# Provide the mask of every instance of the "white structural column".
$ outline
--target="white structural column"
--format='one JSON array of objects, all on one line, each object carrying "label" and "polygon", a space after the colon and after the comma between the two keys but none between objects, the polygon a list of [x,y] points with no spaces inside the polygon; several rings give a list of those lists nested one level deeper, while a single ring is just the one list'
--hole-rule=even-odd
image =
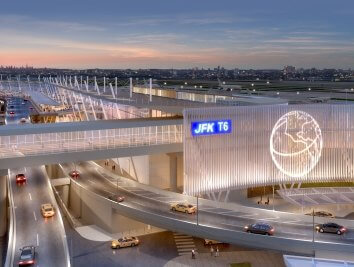
[{"label": "white structural column", "polygon": [[100,94],[99,87],[98,86],[96,76],[94,78],[94,85],[96,90],[98,94],[99,96]]},{"label": "white structural column", "polygon": [[150,78],[149,83],[149,101],[152,102],[152,78]]},{"label": "white structural column", "polygon": [[103,94],[107,93],[106,92],[106,77],[104,77],[104,87]]},{"label": "white structural column", "polygon": [[95,110],[93,104],[93,102],[90,96],[89,95],[89,100],[93,115],[94,115],[94,120],[97,120],[97,118]]},{"label": "white structural column", "polygon": [[177,157],[176,153],[170,153],[168,154],[170,163],[169,165],[170,169],[170,189],[171,191],[176,192],[177,190]]},{"label": "white structural column", "polygon": [[133,85],[132,78],[129,78],[130,85],[129,89],[130,87],[130,98],[132,98],[133,89]]},{"label": "white structural column", "polygon": [[111,91],[113,99],[117,98],[116,97],[114,92],[113,87],[111,83],[109,83],[109,84]]},{"label": "white structural column", "polygon": [[119,94],[118,93],[118,84],[117,77],[115,77],[115,95]]}]

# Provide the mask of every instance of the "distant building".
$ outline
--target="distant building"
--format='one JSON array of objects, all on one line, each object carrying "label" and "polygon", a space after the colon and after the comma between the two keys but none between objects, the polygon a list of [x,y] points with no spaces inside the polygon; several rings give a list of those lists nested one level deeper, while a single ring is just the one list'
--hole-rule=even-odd
[{"label": "distant building", "polygon": [[283,69],[283,74],[285,75],[294,74],[296,72],[296,68],[293,66],[285,66]]}]

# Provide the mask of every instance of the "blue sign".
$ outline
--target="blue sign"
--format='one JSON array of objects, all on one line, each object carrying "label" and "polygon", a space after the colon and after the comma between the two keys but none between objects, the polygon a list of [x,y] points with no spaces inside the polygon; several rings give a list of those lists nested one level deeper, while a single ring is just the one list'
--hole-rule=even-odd
[{"label": "blue sign", "polygon": [[207,135],[224,134],[231,133],[232,129],[232,121],[230,120],[215,120],[213,121],[208,121],[192,122],[191,125],[191,130],[192,136],[200,136]]}]

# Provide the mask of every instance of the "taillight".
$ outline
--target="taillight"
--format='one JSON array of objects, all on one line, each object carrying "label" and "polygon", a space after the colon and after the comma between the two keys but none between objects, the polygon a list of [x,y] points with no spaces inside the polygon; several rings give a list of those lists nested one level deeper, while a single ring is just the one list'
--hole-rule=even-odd
[{"label": "taillight", "polygon": [[346,228],[343,227],[339,230],[343,231],[346,231]]}]

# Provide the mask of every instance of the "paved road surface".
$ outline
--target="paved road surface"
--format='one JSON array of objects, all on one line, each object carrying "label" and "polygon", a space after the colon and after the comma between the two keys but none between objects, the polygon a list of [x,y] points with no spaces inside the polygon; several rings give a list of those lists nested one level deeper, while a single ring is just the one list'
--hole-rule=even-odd
[{"label": "paved road surface", "polygon": [[[25,118],[28,122],[31,111],[30,108],[31,106],[33,108],[31,103],[29,102],[31,101],[25,101],[20,98],[15,97],[8,99],[6,107],[6,114],[5,123],[8,124],[19,124],[21,119],[21,118]],[[14,112],[14,114],[10,114],[10,112]]]},{"label": "paved road surface", "polygon": [[[50,192],[48,181],[40,168],[25,169],[27,170],[10,170],[11,185],[14,198],[16,227],[15,252],[14,263],[17,264],[20,254],[19,248],[28,245],[32,245],[36,246],[36,266],[65,267],[67,262],[65,255],[64,245],[61,231],[62,225],[57,214],[51,218],[43,218],[40,211],[40,205],[46,203],[54,203],[54,199]],[[23,185],[16,185],[15,176],[19,172],[27,174],[27,184]]]},{"label": "paved road surface", "polygon": [[[306,240],[312,240],[313,236],[313,228],[312,223],[308,223],[295,220],[288,220],[280,218],[275,215],[271,216],[266,212],[263,214],[261,210],[257,213],[252,212],[248,213],[222,208],[217,208],[205,205],[200,200],[198,223],[238,231],[243,231],[245,225],[260,221],[270,222],[275,227],[275,235],[288,238]],[[125,201],[121,204],[137,209],[139,209],[185,221],[197,223],[197,216],[170,211],[169,207],[170,203],[175,203],[182,200],[174,197],[169,197],[129,185],[125,179],[118,179],[119,184],[118,193],[125,196]],[[105,197],[117,192],[117,179],[98,168],[97,165],[93,165],[89,163],[81,163],[76,166],[81,175],[77,182],[92,191]],[[348,229],[347,233],[343,235],[314,233],[315,241],[321,241],[341,243],[354,244],[354,229]],[[72,169],[72,165],[63,164],[64,168],[68,171]]]}]

